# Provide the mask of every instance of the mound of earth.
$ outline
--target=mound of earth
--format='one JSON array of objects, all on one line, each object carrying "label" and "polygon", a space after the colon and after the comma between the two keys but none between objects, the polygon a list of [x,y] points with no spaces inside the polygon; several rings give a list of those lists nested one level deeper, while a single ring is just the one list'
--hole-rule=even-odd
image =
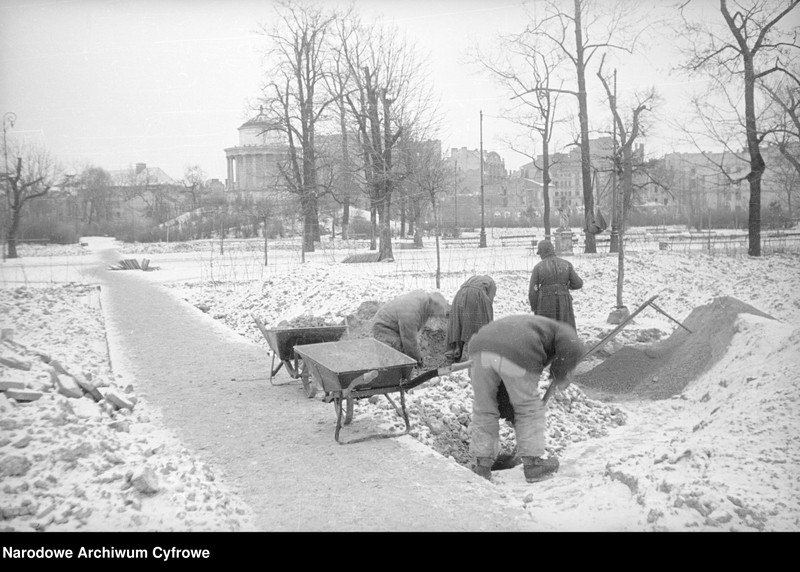
[{"label": "mound of earth", "polygon": [[[446,364],[444,353],[446,348],[446,336],[447,320],[442,318],[431,318],[423,327],[418,336],[419,349],[423,359],[423,370],[438,368]],[[346,322],[348,326],[348,332],[342,339],[356,339],[372,337],[371,330],[374,317],[378,310],[385,303],[371,300],[361,303],[355,312],[346,317]]]},{"label": "mound of earth", "polygon": [[340,326],[344,325],[343,322],[336,322],[322,317],[318,317],[307,315],[302,315],[289,320],[283,320],[277,324],[277,329],[302,328],[308,328],[327,327]]},{"label": "mound of earth", "polygon": [[772,317],[757,309],[732,297],[721,297],[715,299],[709,304],[695,308],[683,323],[691,333],[679,327],[666,339],[647,348],[623,347],[595,368],[575,376],[574,382],[591,394],[607,398],[622,397],[654,399],[666,399],[680,393],[691,382],[707,371],[725,355],[733,336],[737,316],[743,312],[771,319]]}]

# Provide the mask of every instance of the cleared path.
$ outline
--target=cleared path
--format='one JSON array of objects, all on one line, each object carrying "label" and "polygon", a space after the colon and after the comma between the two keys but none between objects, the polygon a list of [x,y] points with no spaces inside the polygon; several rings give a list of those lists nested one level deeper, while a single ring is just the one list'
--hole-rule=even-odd
[{"label": "cleared path", "polygon": [[[256,524],[262,531],[510,531],[533,530],[533,523],[524,510],[502,497],[496,487],[406,436],[340,446],[334,439],[335,416],[332,405],[305,396],[300,385],[272,386],[268,380],[270,356],[264,348],[247,340],[149,280],[142,271],[107,271],[107,264],[116,264],[122,256],[110,249],[97,252],[102,264],[97,269],[113,367],[130,377],[138,394],[162,412],[163,421],[180,436],[188,447],[201,451],[256,513]],[[358,419],[342,433],[348,439],[380,430]],[[282,370],[275,382],[289,381]]]}]

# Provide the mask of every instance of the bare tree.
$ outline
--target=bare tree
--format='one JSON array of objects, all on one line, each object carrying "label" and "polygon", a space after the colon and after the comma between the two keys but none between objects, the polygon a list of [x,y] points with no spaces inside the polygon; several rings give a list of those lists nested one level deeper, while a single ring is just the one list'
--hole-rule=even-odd
[{"label": "bare tree", "polygon": [[101,222],[107,222],[111,220],[111,194],[112,180],[110,174],[102,168],[90,165],[83,168],[78,176],[77,185],[81,211],[81,221],[89,225]]},{"label": "bare tree", "polygon": [[440,237],[440,230],[438,200],[451,186],[452,174],[441,157],[441,148],[438,141],[416,141],[409,145],[409,150],[407,154],[409,187],[415,190],[414,194],[422,200],[429,201],[434,219],[434,229],[437,259],[436,280],[436,289],[440,288],[441,282]]},{"label": "bare tree", "polygon": [[190,197],[191,205],[191,210],[195,210],[199,207],[202,194],[205,189],[205,182],[207,177],[205,171],[197,164],[192,166],[186,166],[183,177],[181,181],[185,190],[184,192]]},{"label": "bare tree", "polygon": [[531,158],[535,167],[542,173],[543,198],[544,208],[543,221],[546,240],[551,237],[550,208],[550,192],[551,144],[556,123],[556,115],[559,96],[563,93],[564,81],[556,78],[556,70],[565,60],[558,52],[542,49],[543,41],[528,30],[518,34],[503,36],[498,39],[498,51],[503,54],[500,62],[478,52],[477,60],[494,78],[509,95],[515,106],[506,112],[508,119],[538,135],[542,143],[542,164],[537,164],[535,153],[521,151],[515,143],[509,143],[512,149]]},{"label": "bare tree", "polygon": [[633,41],[629,47],[614,42],[622,29],[626,18],[633,15],[634,7],[632,3],[603,4],[602,11],[592,5],[592,0],[573,0],[571,9],[564,8],[565,4],[556,0],[547,0],[542,14],[528,25],[527,32],[541,42],[542,49],[550,45],[574,66],[577,88],[573,89],[541,87],[535,89],[574,95],[578,100],[579,114],[582,183],[584,211],[585,253],[596,253],[595,235],[589,232],[595,225],[594,200],[589,138],[589,120],[586,75],[589,64],[596,53],[611,49],[632,52]]},{"label": "bare tree", "polygon": [[[743,134],[746,145],[748,172],[737,180],[748,180],[750,193],[748,220],[748,252],[750,256],[761,256],[761,184],[766,165],[761,150],[761,145],[768,132],[759,125],[759,113],[756,89],[758,83],[773,74],[787,74],[781,59],[790,50],[797,50],[797,28],[782,29],[780,25],[788,23],[788,15],[797,7],[800,0],[769,0],[735,1],[719,0],[719,12],[725,25],[690,21],[682,9],[687,33],[691,36],[688,61],[685,66],[689,71],[707,74],[713,81],[722,101],[734,114]],[[696,99],[701,114],[709,108]],[[722,141],[727,147],[732,144],[726,137]],[[705,123],[715,130],[715,126],[706,118]],[[741,95],[744,100],[744,111],[740,107]]]},{"label": "bare tree", "polygon": [[603,74],[603,66],[605,58],[603,57],[597,73],[606,93],[610,110],[616,127],[615,133],[619,136],[619,147],[615,146],[615,154],[613,161],[618,177],[622,183],[622,193],[614,193],[615,199],[613,221],[617,226],[618,238],[618,272],[616,298],[618,311],[624,308],[622,295],[624,276],[624,236],[633,193],[633,174],[634,170],[633,159],[633,144],[641,132],[640,117],[642,113],[649,110],[656,97],[655,91],[651,89],[648,93],[639,97],[636,105],[632,110],[631,122],[626,124],[619,110],[616,93],[610,88],[608,80]]},{"label": "bare tree", "polygon": [[8,251],[7,258],[17,258],[17,236],[26,205],[31,201],[46,195],[49,191],[58,181],[62,173],[62,169],[48,152],[42,148],[30,146],[21,146],[11,154],[17,156],[11,171],[3,173],[4,189],[8,209],[9,219],[6,237]]},{"label": "bare tree", "polygon": [[366,189],[369,195],[373,224],[379,225],[379,260],[393,260],[391,237],[392,197],[404,175],[397,153],[403,137],[412,132],[422,140],[429,131],[435,116],[435,107],[423,62],[412,45],[400,36],[397,29],[375,24],[370,30],[354,22],[347,37],[343,37],[342,49],[349,68],[351,84],[345,95],[349,113],[356,126],[362,151],[362,162]]},{"label": "bare tree", "polygon": [[318,199],[326,189],[319,183],[316,138],[318,124],[322,121],[328,107],[336,98],[325,89],[325,76],[328,67],[327,60],[330,56],[328,36],[333,33],[333,25],[338,15],[334,10],[327,10],[320,5],[291,0],[281,0],[276,8],[278,23],[273,26],[261,25],[261,31],[271,43],[268,53],[274,64],[267,74],[268,81],[263,90],[263,113],[272,125],[272,130],[283,134],[288,145],[288,160],[279,167],[286,190],[298,197],[303,218],[303,252],[314,252],[314,242],[319,239]]},{"label": "bare tree", "polygon": [[796,61],[795,66],[790,68],[787,64],[784,74],[779,75],[781,82],[771,82],[761,81],[761,87],[767,93],[776,107],[773,132],[774,139],[779,151],[786,161],[800,174],[800,67]]}]

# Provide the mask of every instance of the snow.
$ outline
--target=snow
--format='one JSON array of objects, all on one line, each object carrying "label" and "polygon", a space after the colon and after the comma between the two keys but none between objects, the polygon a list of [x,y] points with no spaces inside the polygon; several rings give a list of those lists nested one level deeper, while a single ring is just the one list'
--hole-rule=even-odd
[{"label": "snow", "polygon": [[[674,397],[658,401],[622,400],[611,402],[595,400],[574,384],[548,403],[548,451],[558,456],[562,466],[555,477],[537,484],[526,484],[520,467],[494,472],[492,481],[507,497],[526,509],[535,525],[543,530],[596,531],[800,531],[800,434],[797,427],[800,380],[800,298],[794,284],[800,273],[800,256],[787,252],[761,257],[631,249],[627,252],[623,300],[631,311],[653,294],[659,307],[680,321],[693,310],[723,296],[735,297],[776,319],[739,314],[728,350],[717,363]],[[265,267],[262,241],[227,242],[221,254],[218,242],[145,246],[115,244],[123,258],[147,258],[160,269],[141,274],[194,305],[206,305],[209,314],[228,329],[268,348],[250,313],[271,325],[306,314],[339,323],[366,301],[384,301],[415,288],[436,290],[434,242],[428,238],[424,250],[395,250],[395,263],[339,264],[346,255],[359,251],[356,244],[325,243],[301,265],[296,242],[271,241]],[[79,341],[87,336],[53,336],[44,316],[63,316],[93,339],[101,339],[103,326],[96,307],[92,312],[73,311],[75,299],[89,297],[95,277],[88,269],[95,257],[60,253],[5,262],[0,273],[3,327],[14,327],[14,341],[71,358],[71,366],[115,388],[117,372],[103,370],[104,348]],[[528,312],[527,285],[536,258],[524,247],[502,247],[492,238],[487,249],[461,248],[442,249],[441,293],[450,300],[462,282],[474,273],[491,274],[498,284],[494,316]],[[414,438],[462,463],[471,407],[471,390],[466,372],[457,372],[413,389],[407,400]],[[605,321],[616,304],[617,255],[571,255],[570,259],[586,284],[573,294],[579,333],[589,348],[615,327]],[[133,447],[145,467],[144,445],[132,435],[108,429],[109,419],[131,416],[164,439],[161,470],[171,461],[183,475],[199,462],[158,425],[158,416],[140,399],[132,413],[116,411],[93,422],[93,411],[67,411],[68,427],[78,426],[123,449]],[[678,325],[649,307],[597,355],[579,366],[585,372],[625,344],[640,347],[668,337]],[[194,484],[220,503],[221,510],[211,512],[233,530],[249,527],[246,511],[219,481]],[[125,503],[124,491],[114,491],[107,512],[96,507],[93,520],[66,518],[60,528],[51,521],[47,531],[83,526],[107,529],[131,525],[131,509],[111,517],[113,503]],[[209,520],[192,520],[167,503],[163,512],[138,523],[139,529],[213,530]],[[379,396],[356,402],[354,423],[369,417],[395,429],[404,426],[387,400]],[[20,426],[35,429],[44,421],[33,405],[7,405],[0,403]],[[51,417],[67,398],[51,392],[45,409]],[[176,482],[163,481],[178,505],[188,492],[173,492]],[[5,520],[17,530],[31,525],[31,518]],[[6,476],[2,485],[20,488],[24,479]],[[513,445],[513,431],[502,427],[503,446]],[[75,482],[61,479],[58,486],[66,489],[87,477],[75,473]],[[12,442],[0,445],[0,456],[17,453]],[[26,383],[35,387],[41,377],[27,372]],[[32,497],[31,491],[14,492],[15,498]],[[25,450],[45,445],[34,439]],[[31,471],[45,479],[47,473],[34,467]],[[8,379],[9,368],[3,368],[0,378]],[[18,430],[11,439],[15,442],[24,435]]]}]

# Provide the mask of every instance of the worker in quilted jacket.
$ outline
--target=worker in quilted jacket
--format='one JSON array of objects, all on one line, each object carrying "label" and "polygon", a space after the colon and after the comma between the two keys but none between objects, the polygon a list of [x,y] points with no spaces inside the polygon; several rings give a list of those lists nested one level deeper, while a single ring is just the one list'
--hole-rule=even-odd
[{"label": "worker in quilted jacket", "polygon": [[417,336],[427,321],[433,317],[447,317],[448,309],[448,304],[445,298],[438,292],[429,293],[423,290],[417,290],[399,296],[383,305],[377,312],[374,318],[372,328],[372,334],[375,339],[384,343],[403,353],[417,361],[418,366],[422,366],[423,361],[418,345]]},{"label": "worker in quilted jacket", "polygon": [[529,288],[529,300],[531,309],[534,314],[567,323],[575,330],[576,326],[570,290],[582,289],[583,281],[578,275],[570,262],[556,256],[554,248],[551,242],[544,239],[537,244],[537,254],[541,257],[541,261],[535,265],[531,276]]},{"label": "worker in quilted jacket", "polygon": [[446,342],[447,349],[445,355],[450,362],[459,362],[467,358],[465,349],[472,335],[476,333],[482,326],[493,320],[493,303],[496,292],[496,284],[490,276],[484,275],[478,275],[470,278],[461,285],[453,300],[449,315]]},{"label": "worker in quilted jacket", "polygon": [[472,337],[468,347],[471,362],[470,376],[473,393],[473,409],[470,427],[470,454],[475,460],[473,472],[490,480],[492,468],[500,450],[499,429],[498,387],[503,383],[513,408],[517,455],[521,458],[525,477],[528,482],[535,482],[558,470],[559,463],[556,457],[545,457],[545,405],[539,396],[538,383],[543,370],[549,365],[552,378],[557,388],[563,390],[570,384],[572,372],[580,361],[583,354],[583,345],[574,329],[565,323],[539,316],[524,314],[503,317],[484,326]]}]

